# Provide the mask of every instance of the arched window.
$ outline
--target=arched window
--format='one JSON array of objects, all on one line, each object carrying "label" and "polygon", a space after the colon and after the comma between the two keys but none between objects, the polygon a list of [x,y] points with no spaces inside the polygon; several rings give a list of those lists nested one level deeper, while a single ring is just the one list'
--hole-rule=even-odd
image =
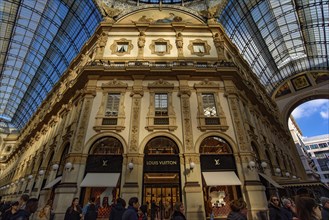
[{"label": "arched window", "polygon": [[123,153],[123,147],[121,142],[117,139],[113,137],[104,137],[100,139],[99,139],[94,143],[92,148],[91,150],[91,154],[96,155],[122,155]]},{"label": "arched window", "polygon": [[269,163],[268,164],[269,169],[270,167],[271,173],[272,174],[274,174],[274,171],[271,158],[269,151],[266,149],[265,152],[265,154]]},{"label": "arched window", "polygon": [[64,167],[65,165],[65,161],[68,154],[69,153],[70,145],[71,144],[67,143],[63,151],[60,159],[59,168],[57,171],[57,175],[55,176],[59,176],[63,174]]},{"label": "arched window", "polygon": [[202,141],[200,148],[200,154],[232,154],[232,151],[228,143],[223,139],[219,137],[215,136],[211,136],[206,138]]},{"label": "arched window", "polygon": [[178,147],[174,141],[169,138],[165,137],[156,137],[149,141],[145,147],[145,149],[144,153],[148,155],[157,154],[178,154],[179,152],[179,151]]}]

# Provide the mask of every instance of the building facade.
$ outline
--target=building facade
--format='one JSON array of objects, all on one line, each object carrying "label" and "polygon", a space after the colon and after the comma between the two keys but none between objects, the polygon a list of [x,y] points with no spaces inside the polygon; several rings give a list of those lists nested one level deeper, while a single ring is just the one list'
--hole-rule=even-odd
[{"label": "building facade", "polygon": [[325,133],[325,135],[314,136],[314,137],[303,138],[304,144],[305,144],[304,148],[308,153],[312,159],[315,165],[317,172],[320,176],[321,181],[326,184],[328,184],[329,182],[329,135]]},{"label": "building facade", "polygon": [[73,197],[79,197],[81,203],[85,204],[90,196],[95,196],[101,206],[99,217],[108,218],[109,206],[114,199],[121,197],[126,200],[135,195],[151,209],[152,202],[159,206],[161,219],[168,219],[175,201],[183,201],[186,207],[187,218],[193,220],[206,219],[212,211],[217,218],[225,218],[229,212],[229,201],[243,197],[250,209],[250,217],[255,217],[261,212],[266,212],[268,196],[278,192],[279,182],[289,180],[305,180],[307,177],[288,129],[282,121],[277,107],[224,32],[218,23],[210,19],[206,22],[198,15],[181,7],[168,7],[159,8],[149,7],[141,8],[114,20],[110,13],[85,46],[31,120],[19,135],[2,138],[2,149],[8,149],[7,165],[1,174],[4,178],[0,180],[1,194],[4,199],[13,200],[23,193],[27,193],[43,202],[50,198],[54,201],[55,218],[61,220]]}]

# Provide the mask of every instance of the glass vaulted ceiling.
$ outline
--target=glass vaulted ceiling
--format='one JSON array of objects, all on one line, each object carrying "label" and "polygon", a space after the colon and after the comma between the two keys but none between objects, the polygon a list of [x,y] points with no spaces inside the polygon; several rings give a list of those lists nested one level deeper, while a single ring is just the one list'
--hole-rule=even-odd
[{"label": "glass vaulted ceiling", "polygon": [[276,87],[287,78],[303,71],[310,70],[315,70],[328,69],[329,31],[329,1],[303,0],[241,0],[237,1],[231,0],[228,3],[220,17],[220,21],[223,25],[228,35],[237,46],[242,54],[267,90],[269,94],[273,93]]},{"label": "glass vaulted ceiling", "polygon": [[89,0],[78,1],[60,0],[0,0],[0,48],[1,52],[0,59],[0,121],[4,121],[9,122],[18,129],[24,126],[67,68],[72,60],[79,52],[85,42],[91,37],[102,18],[93,1]]}]

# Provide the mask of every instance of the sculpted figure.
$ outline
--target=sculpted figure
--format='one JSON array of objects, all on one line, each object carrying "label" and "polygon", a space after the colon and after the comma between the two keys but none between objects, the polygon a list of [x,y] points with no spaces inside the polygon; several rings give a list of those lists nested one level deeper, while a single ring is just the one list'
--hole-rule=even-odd
[{"label": "sculpted figure", "polygon": [[138,41],[138,46],[139,48],[143,48],[145,45],[145,33],[144,32],[140,32],[140,33]]},{"label": "sculpted figure", "polygon": [[113,23],[114,22],[115,22],[114,18],[120,14],[121,12],[122,11],[116,8],[115,9],[113,5],[109,6],[105,4],[106,3],[102,1],[101,4],[101,9],[104,14],[106,17],[105,16],[105,21]]},{"label": "sculpted figure", "polygon": [[183,46],[183,40],[182,35],[179,31],[179,33],[177,33],[176,38],[176,44],[177,48],[182,48]]}]

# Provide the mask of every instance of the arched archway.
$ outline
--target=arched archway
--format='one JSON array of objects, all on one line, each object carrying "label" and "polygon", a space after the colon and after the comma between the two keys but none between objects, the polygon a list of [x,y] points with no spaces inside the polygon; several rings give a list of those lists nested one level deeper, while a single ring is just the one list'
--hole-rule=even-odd
[{"label": "arched archway", "polygon": [[100,204],[98,211],[98,218],[109,218],[110,212],[110,205],[119,197],[120,193],[120,188],[122,168],[123,158],[123,145],[120,140],[115,137],[109,136],[103,136],[93,142],[89,150],[87,159],[85,172],[85,176],[83,180],[80,185],[82,188],[81,194],[81,198],[83,198],[83,204],[87,204],[90,197],[94,197],[96,204]]},{"label": "arched archway", "polygon": [[236,165],[232,149],[228,142],[220,136],[208,136],[202,140],[199,148],[201,169],[202,173],[202,185],[204,197],[204,201],[206,210],[205,211],[208,218],[212,213],[215,217],[226,218],[230,210],[227,204],[232,200],[241,197],[241,190],[239,186],[241,182],[237,176],[236,171]]},{"label": "arched archway", "polygon": [[181,194],[180,166],[179,149],[176,143],[170,138],[163,136],[159,136],[150,140],[146,145],[144,149],[144,155],[143,194],[143,203],[147,204],[151,214],[151,219],[169,219],[174,206],[175,202],[181,201]]}]

